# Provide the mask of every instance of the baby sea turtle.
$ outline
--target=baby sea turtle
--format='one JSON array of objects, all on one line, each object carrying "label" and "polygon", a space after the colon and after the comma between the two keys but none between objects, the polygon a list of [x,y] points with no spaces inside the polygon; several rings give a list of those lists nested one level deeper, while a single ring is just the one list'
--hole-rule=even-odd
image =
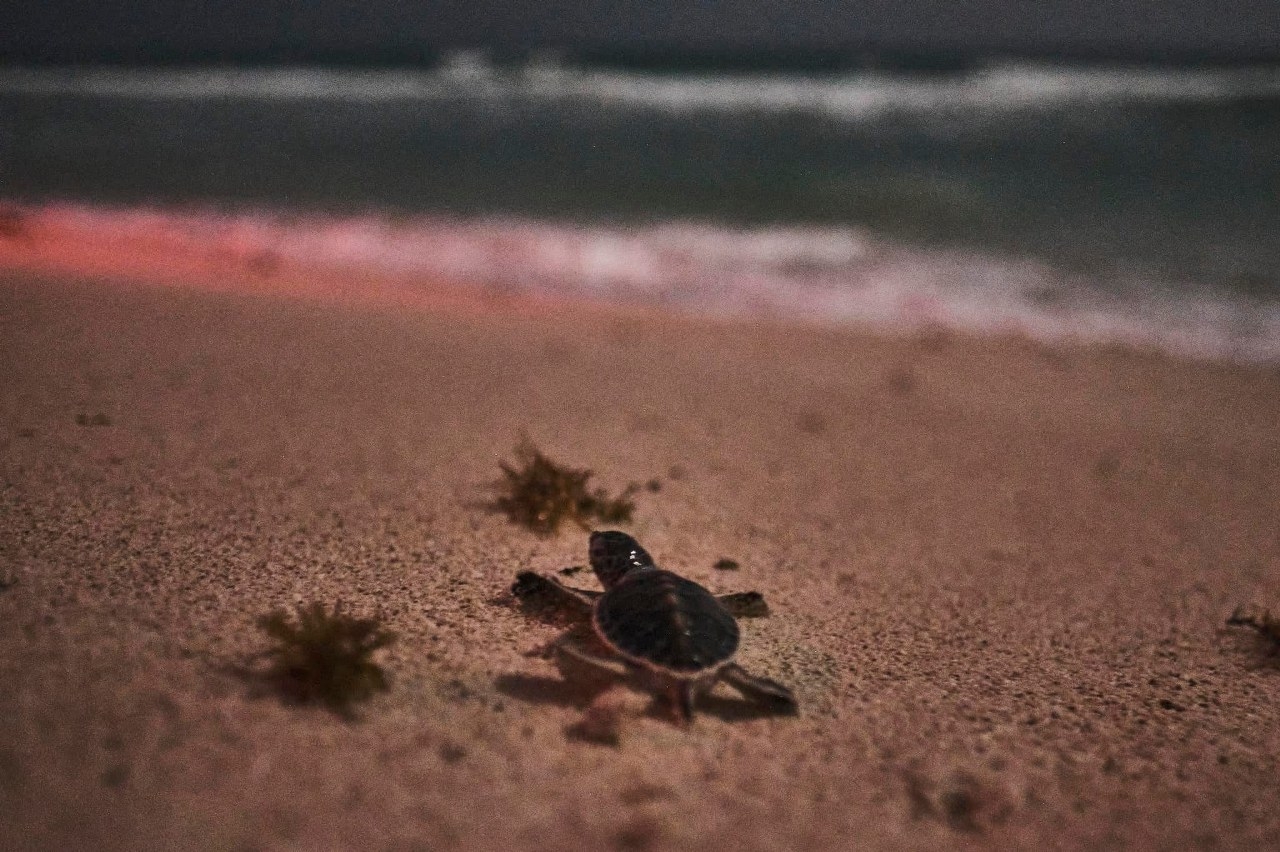
[{"label": "baby sea turtle", "polygon": [[[734,615],[767,615],[762,596],[753,592],[715,597],[701,585],[659,568],[634,538],[620,531],[596,531],[589,536],[589,562],[605,591],[596,592],[569,587],[552,578],[525,571],[519,575],[511,591],[519,598],[548,597],[589,616],[597,638],[630,670],[650,673],[669,698],[680,723],[691,723],[695,699],[723,679],[745,696],[779,713],[796,713],[798,704],[790,689],[774,681],[752,675],[733,662],[741,636]],[[553,648],[581,661],[613,670],[617,662],[582,648],[569,632],[554,643]]]}]

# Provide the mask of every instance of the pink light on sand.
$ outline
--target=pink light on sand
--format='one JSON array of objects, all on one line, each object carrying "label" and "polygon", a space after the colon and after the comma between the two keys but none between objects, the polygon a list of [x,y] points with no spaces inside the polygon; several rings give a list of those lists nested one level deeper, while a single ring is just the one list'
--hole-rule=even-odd
[{"label": "pink light on sand", "polygon": [[738,228],[690,221],[631,226],[512,219],[377,215],[349,216],[184,209],[126,209],[55,204],[0,207],[0,268],[295,298],[426,307],[527,310],[575,305],[694,313],[704,317],[762,318],[828,326],[861,326],[896,334],[940,327],[983,336],[1024,336],[1044,342],[1111,343],[1150,346],[1185,355],[1248,361],[1280,361],[1280,305],[1260,306],[1219,293],[1202,294],[1152,281],[1093,281],[1027,258],[905,246],[846,227]]},{"label": "pink light on sand", "polygon": [[0,267],[40,274],[60,274],[179,288],[248,293],[295,298],[391,304],[409,306],[464,305],[491,302],[494,297],[472,286],[460,286],[437,274],[387,263],[369,263],[369,252],[350,245],[358,236],[351,227],[322,230],[308,240],[297,240],[296,231],[267,217],[227,215],[215,212],[184,212],[104,209],[58,204],[35,207],[6,206],[0,214]]}]

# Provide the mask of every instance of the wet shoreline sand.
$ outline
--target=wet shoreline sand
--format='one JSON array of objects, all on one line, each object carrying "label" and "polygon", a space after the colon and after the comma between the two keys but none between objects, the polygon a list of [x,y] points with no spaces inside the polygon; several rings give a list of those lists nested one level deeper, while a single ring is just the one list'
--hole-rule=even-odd
[{"label": "wet shoreline sand", "polygon": [[[2,497],[0,516],[0,846],[23,848],[764,848],[1043,847],[1264,847],[1280,840],[1280,673],[1249,636],[1222,627],[1236,604],[1279,605],[1280,378],[1274,370],[1193,362],[1113,348],[1050,349],[1022,341],[929,334],[900,338],[578,308],[423,305],[113,283],[22,274],[0,278]],[[616,748],[570,736],[601,681],[566,681],[552,663],[529,654],[559,631],[514,607],[507,590],[518,569],[548,572],[585,561],[585,533],[536,538],[488,509],[492,484],[523,434],[562,462],[592,468],[609,489],[656,480],[638,494],[632,531],[661,563],[718,591],[761,590],[774,614],[743,623],[743,665],[793,686],[803,707],[798,719],[761,717],[720,691],[688,732],[676,728],[639,693],[616,691],[623,718]],[[382,657],[394,684],[351,725],[325,711],[285,705],[236,673],[266,642],[254,619],[277,606],[342,599],[355,613],[379,613],[399,639]]]}]

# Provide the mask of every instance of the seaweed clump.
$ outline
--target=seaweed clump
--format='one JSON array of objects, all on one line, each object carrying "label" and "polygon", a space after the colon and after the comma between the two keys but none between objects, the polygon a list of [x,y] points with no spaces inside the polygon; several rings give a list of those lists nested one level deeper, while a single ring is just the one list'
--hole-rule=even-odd
[{"label": "seaweed clump", "polygon": [[284,610],[278,609],[258,619],[257,625],[277,643],[264,654],[271,659],[265,677],[286,698],[304,704],[319,704],[345,718],[353,717],[353,705],[389,688],[388,679],[382,668],[371,659],[374,652],[391,644],[396,634],[383,628],[379,618],[356,618],[343,613],[341,603],[335,604],[330,614],[321,603],[297,606],[296,621]]},{"label": "seaweed clump", "polygon": [[1243,607],[1237,607],[1226,621],[1227,626],[1247,627],[1255,631],[1270,647],[1272,654],[1280,654],[1280,617],[1272,616],[1269,610],[1263,610],[1260,614],[1253,611],[1248,611]]},{"label": "seaweed clump", "polygon": [[630,522],[635,506],[631,498],[638,488],[634,483],[627,486],[617,497],[610,497],[604,488],[588,488],[593,471],[567,467],[554,462],[525,439],[514,450],[520,467],[500,463],[504,478],[497,486],[505,492],[495,502],[496,508],[506,513],[511,520],[530,529],[538,535],[550,535],[556,532],[565,521],[571,521],[588,530],[592,519],[607,523]]},{"label": "seaweed clump", "polygon": [[17,240],[28,236],[28,223],[26,214],[19,208],[7,204],[0,206],[0,238]]}]

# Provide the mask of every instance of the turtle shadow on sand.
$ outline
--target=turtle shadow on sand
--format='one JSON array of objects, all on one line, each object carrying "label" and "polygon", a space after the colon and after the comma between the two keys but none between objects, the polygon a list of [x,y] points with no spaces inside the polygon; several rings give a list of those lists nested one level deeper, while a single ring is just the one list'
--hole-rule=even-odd
[{"label": "turtle shadow on sand", "polygon": [[[529,572],[520,573],[511,589],[512,596],[530,616],[559,625],[577,623],[538,654],[554,659],[564,677],[563,681],[514,675],[500,677],[496,688],[515,699],[586,707],[582,728],[602,727],[615,732],[609,738],[616,742],[616,727],[625,712],[618,700],[603,695],[619,683],[633,684],[656,696],[645,715],[674,715],[678,725],[691,724],[695,705],[726,721],[797,713],[795,695],[785,685],[749,673],[734,661],[740,637],[736,617],[758,617],[769,614],[762,595],[752,592],[716,596],[694,582],[660,569],[632,537],[617,531],[593,532],[588,543],[592,568],[604,589],[600,592],[566,586],[557,579]],[[710,694],[722,680],[743,696],[737,701]],[[592,720],[607,720],[607,724],[595,725]]]},{"label": "turtle shadow on sand", "polygon": [[[602,674],[585,664],[571,668],[561,666],[561,677],[512,673],[500,675],[495,680],[495,689],[508,698],[532,704],[587,711],[600,696],[623,684],[642,692],[645,686],[638,679],[614,674]],[[706,693],[698,699],[698,711],[725,722],[740,722],[776,716],[780,712],[743,698]],[[670,709],[661,695],[653,695],[646,709],[638,715],[645,718],[667,721],[670,717]]]}]

